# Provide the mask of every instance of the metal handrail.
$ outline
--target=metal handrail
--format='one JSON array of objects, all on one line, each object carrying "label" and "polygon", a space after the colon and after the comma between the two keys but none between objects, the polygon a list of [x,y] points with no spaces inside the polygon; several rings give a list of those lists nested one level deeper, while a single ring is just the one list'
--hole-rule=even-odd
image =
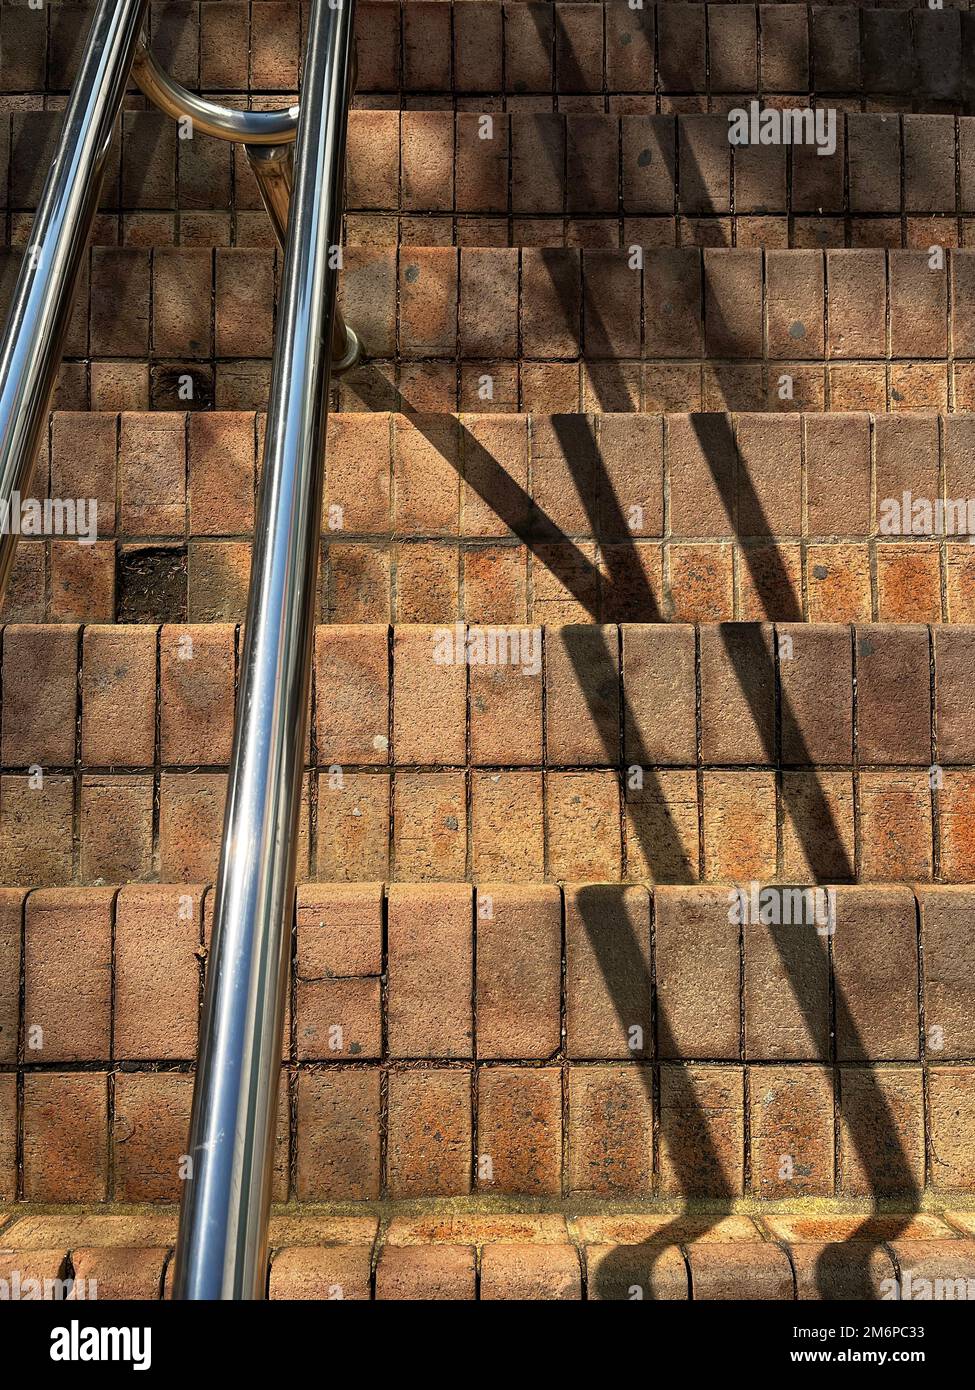
[{"label": "metal handrail", "polygon": [[[257,182],[264,205],[281,250],[285,249],[294,175],[293,158],[294,146],[247,145],[244,150]],[[332,330],[332,355],[331,370],[333,374],[344,373],[359,362],[362,354],[362,344],[356,332],[345,320],[340,307],[336,304]]]},{"label": "metal handrail", "polygon": [[[193,1109],[190,1155],[176,1263],[176,1296],[183,1298],[253,1298],[263,1296],[273,1144],[295,873],[297,826],[312,651],[329,377],[358,357],[358,339],[343,323],[336,304],[346,137],[353,76],[355,0],[312,0],[300,110],[283,113],[231,113],[193,96],[167,78],[151,55],[138,58],[139,71],[170,110],[220,138],[244,139],[279,238],[286,242],[247,620]],[[0,513],[6,523],[13,494],[26,484],[44,431],[75,290],[97,207],[108,152],[148,7],[148,0],[98,0],[0,347]],[[0,537],[0,593],[10,571],[19,527],[4,525]]]},{"label": "metal handrail", "polygon": [[[300,103],[282,111],[263,112],[242,110],[220,105],[191,92],[172,78],[158,62],[144,37],[140,39],[131,74],[146,97],[166,114],[177,120],[190,120],[194,129],[213,137],[242,144],[281,250],[285,248],[293,175],[293,146],[298,130]],[[352,328],[345,323],[341,310],[336,307],[333,329],[332,371],[338,374],[359,363],[362,351],[361,342]],[[333,8],[341,8],[342,0],[333,0]],[[355,55],[353,47],[353,87],[355,80]]]},{"label": "metal handrail", "polygon": [[0,594],[11,572],[19,528],[11,524],[10,509],[15,497],[26,488],[44,433],[80,271],[97,209],[109,148],[149,0],[99,0],[43,191],[0,347]]},{"label": "metal handrail", "polygon": [[[111,141],[130,75],[162,109],[178,119],[189,117],[201,132],[244,143],[280,246],[284,248],[292,183],[292,154],[299,124],[299,106],[276,112],[239,111],[210,102],[187,91],[162,69],[141,37],[150,0],[98,0],[23,260],[0,345],[0,597],[9,580],[20,529],[10,511],[26,489],[45,430],[76,291],[98,205]],[[362,355],[360,341],[336,307],[333,322],[332,372],[345,371]],[[329,0],[339,10],[344,0]]]},{"label": "metal handrail", "polygon": [[340,241],[345,144],[353,64],[354,0],[312,0],[278,326],[275,348],[244,650],[195,1087],[189,1156],[176,1264],[175,1294],[184,1299],[264,1297],[268,1215],[294,896],[297,825],[308,709],[323,478],[331,331],[338,289],[334,252]]},{"label": "metal handrail", "polygon": [[189,118],[200,131],[211,136],[250,145],[271,145],[293,142],[297,134],[299,111],[297,104],[283,111],[262,112],[242,110],[219,105],[191,92],[173,79],[160,65],[144,39],[140,42],[132,67],[132,76],[144,94],[163,112],[178,120]]}]

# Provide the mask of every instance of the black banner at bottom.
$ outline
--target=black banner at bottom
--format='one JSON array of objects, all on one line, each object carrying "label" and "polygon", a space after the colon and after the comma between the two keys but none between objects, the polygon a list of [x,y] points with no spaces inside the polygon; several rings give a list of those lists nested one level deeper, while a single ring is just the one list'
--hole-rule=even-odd
[{"label": "black banner at bottom", "polygon": [[[725,1375],[744,1366],[780,1373],[851,1366],[928,1370],[955,1368],[971,1339],[971,1320],[960,1299],[852,1303],[716,1302],[632,1304],[625,1310],[602,1305],[564,1325],[552,1303],[519,1303],[487,1307],[456,1303],[389,1303],[354,1307],[349,1303],[178,1304],[168,1303],[0,1303],[0,1335],[19,1376],[42,1368],[56,1384],[58,1371],[138,1378],[213,1370],[225,1375],[240,1368],[251,1381],[266,1373],[279,1384],[285,1375],[308,1375],[307,1357],[314,1347],[321,1374],[327,1375],[336,1355],[347,1358],[353,1349],[336,1345],[334,1337],[368,1328],[399,1336],[388,1344],[396,1375],[430,1375],[431,1356],[442,1338],[444,1353],[453,1353],[460,1319],[514,1315],[519,1325],[518,1376],[530,1373],[533,1352],[549,1380],[563,1351],[575,1375],[588,1317],[592,1316],[590,1351],[614,1362],[635,1354],[649,1369],[664,1356],[671,1374],[677,1367]],[[510,1375],[510,1343],[479,1343],[476,1362],[482,1375],[493,1367]],[[382,1350],[370,1369],[381,1374]],[[640,1343],[620,1341],[632,1333],[640,1333]]]}]

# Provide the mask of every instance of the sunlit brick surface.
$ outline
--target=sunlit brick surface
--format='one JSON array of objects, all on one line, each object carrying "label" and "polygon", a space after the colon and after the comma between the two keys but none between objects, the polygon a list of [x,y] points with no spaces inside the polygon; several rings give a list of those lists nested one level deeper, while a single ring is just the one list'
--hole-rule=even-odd
[{"label": "sunlit brick surface", "polygon": [[[969,504],[975,468],[972,415],[830,413],[821,415],[509,414],[413,415],[355,412],[331,417],[327,452],[318,616],[334,623],[486,623],[720,621],[905,622],[970,623],[975,615],[975,503]],[[20,545],[3,615],[17,622],[240,622],[244,617],[264,416],[253,412],[67,413],[54,415],[50,443],[35,471],[31,495],[95,499],[95,543],[25,537]]]},{"label": "sunlit brick surface", "polygon": [[[975,1269],[969,1212],[949,1211],[940,1216],[761,1218],[646,1213],[607,1217],[574,1213],[524,1216],[484,1213],[459,1204],[441,1204],[441,1216],[428,1218],[396,1214],[381,1226],[377,1216],[272,1216],[268,1292],[272,1299],[457,1300],[486,1299],[578,1300],[853,1299],[894,1298],[902,1267],[916,1280],[970,1280]],[[0,1278],[39,1281],[36,1297],[61,1298],[106,1298],[152,1299],[171,1296],[176,1210],[164,1207],[151,1216],[120,1209],[106,1216],[21,1215],[10,1220],[0,1211],[0,1236],[9,1247],[0,1255]]]},{"label": "sunlit brick surface", "polygon": [[[550,1198],[864,1198],[874,1193],[909,1204],[927,1186],[944,1197],[969,1191],[972,1178],[970,967],[972,895],[968,888],[836,887],[832,927],[730,920],[728,885],[713,888],[478,884],[305,885],[297,896],[297,946],[284,1047],[275,1200],[323,1201],[530,1194]],[[1,943],[5,964],[25,971],[23,1012],[9,999],[0,1018],[6,1084],[0,1087],[0,1195],[37,1202],[176,1200],[189,1103],[211,899],[198,886],[4,892]],[[23,1165],[14,1161],[17,1131],[22,1134]]]},{"label": "sunlit brick surface", "polygon": [[[539,0],[358,0],[358,85],[350,115],[340,296],[366,360],[331,386],[309,720],[302,770],[295,904],[277,1122],[267,1293],[301,1299],[824,1299],[905,1297],[903,1278],[975,1281],[975,977],[975,315],[975,24],[969,3],[825,5]],[[241,658],[282,261],[242,152],[178,128],[132,88],[125,99],[27,505],[77,523],[22,535],[0,619],[0,1280],[37,1280],[46,1297],[169,1295]],[[0,311],[9,305],[92,6],[4,2],[0,11]],[[234,106],[282,108],[298,97],[308,7],[304,0],[153,0],[148,14],[154,54],[187,87]],[[729,138],[753,101],[772,119],[772,144]],[[814,142],[783,139],[784,113],[808,110]]]},{"label": "sunlit brick surface", "polygon": [[[894,625],[745,624],[506,627],[343,625],[319,626],[299,844],[300,878],[416,881],[471,878],[686,883],[754,878],[798,882],[968,881],[975,869],[971,831],[973,629]],[[240,635],[232,624],[6,627],[3,640],[5,701],[0,790],[0,874],[10,886],[160,878],[208,882],[215,872],[230,746]],[[477,664],[490,642],[510,656],[503,664]]]}]

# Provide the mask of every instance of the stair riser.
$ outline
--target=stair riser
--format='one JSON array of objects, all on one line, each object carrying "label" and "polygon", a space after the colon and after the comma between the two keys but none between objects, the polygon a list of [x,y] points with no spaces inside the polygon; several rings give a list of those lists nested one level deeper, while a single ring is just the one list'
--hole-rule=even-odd
[{"label": "stair riser", "polygon": [[[767,92],[890,93],[905,99],[960,101],[970,92],[975,73],[963,59],[970,33],[967,3],[934,12],[906,1],[889,8],[839,6],[808,9],[801,5],[647,4],[639,11],[613,0],[603,4],[460,3],[456,4],[366,3],[357,13],[360,92],[505,92],[513,95],[556,88],[563,93],[724,93],[762,89]],[[209,92],[280,93],[297,87],[301,48],[298,4],[282,4],[274,11],[251,13],[245,4],[196,6],[158,5],[152,17],[153,51],[180,81]],[[7,26],[0,92],[68,91],[89,17],[81,5],[60,5],[49,24],[43,10]]]},{"label": "stair riser", "polygon": [[739,226],[754,227],[764,218],[781,227],[784,215],[829,228],[828,218],[855,218],[860,239],[866,235],[869,219],[967,214],[974,196],[975,122],[950,116],[836,114],[833,150],[810,145],[731,145],[728,115],[704,115],[502,114],[356,110],[351,115],[347,208],[351,212],[512,216],[524,220],[554,216],[613,219],[608,228],[616,245],[616,218],[632,219],[633,232],[641,231],[640,218],[661,230],[645,244],[665,244],[666,217],[728,219],[733,211]]},{"label": "stair riser", "polygon": [[[966,534],[975,464],[971,417],[918,415],[778,416],[518,416],[469,414],[458,420],[359,413],[333,416],[329,422],[319,614],[332,621],[504,622],[685,620],[972,621],[975,554]],[[3,613],[10,621],[243,621],[264,417],[251,412],[55,414],[49,444],[29,488],[31,498],[96,499],[99,541],[22,539]],[[937,504],[948,499],[944,537],[912,533],[914,503],[928,501],[934,531]],[[895,521],[907,534],[887,534]]]},{"label": "stair riser", "polygon": [[[683,244],[805,246],[957,244],[975,208],[975,119],[950,116],[837,114],[835,154],[822,157],[813,146],[731,147],[726,115],[492,113],[487,133],[483,114],[364,109],[350,114],[347,241],[395,242],[397,226],[408,244],[505,244],[674,245],[678,233]],[[210,140],[179,141],[172,123],[160,114],[128,112],[94,232],[96,246],[272,246],[273,239],[252,174],[231,146]],[[0,117],[0,147],[9,139],[12,155],[9,195],[0,154],[0,208],[9,207],[12,245],[25,245],[59,127],[60,112],[15,114],[9,136]]]},{"label": "stair riser", "polygon": [[[970,879],[975,870],[971,823],[975,786],[970,757],[975,738],[968,697],[975,661],[973,629],[905,626],[813,627],[712,626],[558,627],[518,632],[519,665],[442,663],[441,648],[464,642],[451,627],[329,626],[317,630],[313,727],[300,820],[299,878],[405,881],[480,878],[681,882],[779,879],[787,882]],[[0,873],[5,883],[35,885],[151,878],[209,882],[217,867],[239,638],[233,627],[40,627],[11,627],[4,632],[3,776],[0,780]]]},{"label": "stair riser", "polygon": [[[975,391],[975,323],[971,311],[975,253],[899,251],[646,250],[640,270],[623,251],[437,248],[396,250],[348,248],[342,286],[343,307],[376,361],[345,376],[333,390],[341,409],[481,410],[487,400],[498,410],[559,410],[965,410]],[[196,406],[261,410],[266,403],[274,322],[274,263],[269,251],[217,250],[215,270],[210,253],[92,249],[90,322],[83,298],[75,315],[56,408],[145,410],[151,404],[185,409],[178,395],[188,376]],[[195,351],[173,360],[176,344],[197,343]]]},{"label": "stair riser", "polygon": [[[598,552],[590,540],[543,547],[536,553],[514,542],[460,543],[447,539],[351,540],[322,546],[318,619],[333,622],[509,623],[560,621],[678,621],[942,622],[951,624],[975,622],[975,553],[967,542],[908,541],[889,545],[874,541],[738,543],[720,539],[609,544]],[[84,549],[73,542],[21,543],[3,611],[6,621],[59,623],[133,621],[243,622],[246,611],[251,541],[196,538],[188,542],[102,541]]]},{"label": "stair riser", "polygon": [[[728,890],[611,888],[559,889],[486,883],[307,888],[299,892],[296,965],[285,1041],[275,1199],[344,1200],[513,1193],[541,1196],[782,1198],[821,1196],[916,1198],[927,1185],[944,1194],[971,1186],[975,1036],[968,1011],[973,903],[971,889],[836,888],[833,937],[808,926],[774,928],[729,922]],[[35,1201],[172,1200],[179,1196],[207,925],[199,887],[49,892],[3,895],[4,978],[17,978],[23,948],[24,1005],[19,1028],[16,992],[6,990],[0,1080],[3,1196]],[[927,1166],[925,1135],[938,1162]]]}]

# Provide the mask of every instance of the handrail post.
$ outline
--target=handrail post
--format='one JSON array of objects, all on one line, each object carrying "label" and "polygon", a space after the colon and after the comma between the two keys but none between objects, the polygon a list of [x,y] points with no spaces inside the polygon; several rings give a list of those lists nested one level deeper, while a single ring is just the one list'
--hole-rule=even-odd
[{"label": "handrail post", "polygon": [[[289,144],[277,146],[245,145],[245,153],[259,189],[265,209],[272,224],[279,247],[283,251],[286,245],[288,220],[293,181],[293,146]],[[333,322],[331,371],[335,374],[347,371],[358,363],[362,350],[361,343],[355,331],[346,323],[340,308],[336,305]]]},{"label": "handrail post", "polygon": [[292,193],[294,172],[293,165],[294,146],[290,144],[271,146],[249,145],[244,145],[244,152],[253,173],[280,250],[284,251],[286,247],[289,210]]},{"label": "handrail post", "polygon": [[45,428],[77,285],[98,203],[109,148],[149,0],[99,0],[31,233],[0,348],[0,595],[4,590],[13,562],[18,528],[9,524],[13,496],[27,486]]},{"label": "handrail post", "polygon": [[334,251],[340,242],[344,159],[352,60],[354,0],[312,0],[278,326],[275,345],[260,498],[239,693],[191,1124],[190,1173],[185,1186],[176,1266],[175,1295],[182,1299],[259,1298],[265,1294],[268,1212],[294,897],[296,838],[308,706],[320,533],[330,348],[338,285]]}]

